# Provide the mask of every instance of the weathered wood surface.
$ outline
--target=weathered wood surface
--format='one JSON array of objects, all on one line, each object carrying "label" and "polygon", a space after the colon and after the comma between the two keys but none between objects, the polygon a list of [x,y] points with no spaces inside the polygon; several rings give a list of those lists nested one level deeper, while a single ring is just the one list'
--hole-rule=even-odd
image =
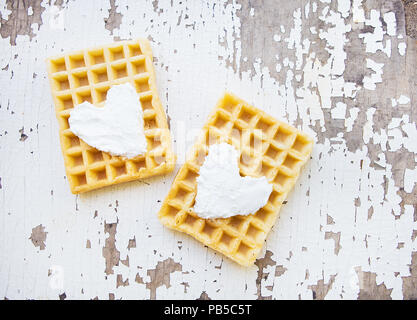
[{"label": "weathered wood surface", "polygon": [[[0,298],[92,299],[195,298],[302,299],[417,299],[417,212],[416,164],[417,140],[416,81],[417,41],[406,35],[402,1],[323,0],[311,1],[134,1],[106,1],[0,1],[1,22],[0,33],[0,263]],[[281,216],[267,240],[264,251],[252,268],[242,268],[186,236],[166,229],[157,221],[156,214],[176,172],[162,177],[120,185],[77,196],[71,194],[66,180],[45,66],[45,57],[59,52],[141,36],[148,37],[152,42],[160,94],[169,117],[180,165],[188,147],[223,90],[228,89],[257,106],[307,131],[315,137],[316,143],[312,159],[281,212]]]}]

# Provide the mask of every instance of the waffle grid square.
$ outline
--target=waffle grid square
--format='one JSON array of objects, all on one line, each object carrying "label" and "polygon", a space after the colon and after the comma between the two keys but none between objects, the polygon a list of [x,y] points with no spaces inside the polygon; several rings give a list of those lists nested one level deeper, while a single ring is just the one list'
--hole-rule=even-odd
[{"label": "waffle grid square", "polygon": [[[57,119],[59,124],[59,133],[66,171],[72,193],[80,193],[119,183],[166,173],[173,170],[175,163],[175,157],[171,144],[171,139],[166,116],[157,92],[152,52],[149,42],[145,39],[128,41],[120,41],[112,44],[64,54],[47,59],[48,73],[50,81]],[[106,98],[107,91],[114,85],[130,82],[136,89],[140,97],[143,113],[145,134],[148,145],[146,154],[130,159],[111,155],[93,148],[77,137],[70,131],[68,121],[71,109],[76,105],[86,101],[99,106],[103,104]]]},{"label": "waffle grid square", "polygon": [[[310,137],[293,127],[270,116],[261,110],[250,105],[230,93],[225,93],[210,116],[195,144],[189,152],[185,163],[179,171],[174,181],[171,189],[163,204],[159,213],[159,219],[167,227],[189,234],[204,244],[220,252],[240,264],[246,266],[253,264],[262,247],[269,232],[279,215],[279,211],[289,192],[294,185],[299,175],[301,167],[308,161],[313,147],[313,141]],[[208,151],[210,145],[219,142],[226,142],[235,146],[240,153],[239,167],[241,176],[248,175],[258,177],[264,175],[274,187],[267,204],[254,214],[246,216],[236,216],[224,219],[201,219],[193,210],[197,187],[196,177]]]}]

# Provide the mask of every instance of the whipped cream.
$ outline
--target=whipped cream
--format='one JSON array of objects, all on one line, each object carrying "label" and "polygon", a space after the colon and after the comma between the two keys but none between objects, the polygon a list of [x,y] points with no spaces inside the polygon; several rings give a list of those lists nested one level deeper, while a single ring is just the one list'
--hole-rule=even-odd
[{"label": "whipped cream", "polygon": [[233,146],[226,143],[210,145],[209,152],[203,164],[200,168],[197,179],[197,193],[195,201],[194,210],[196,214],[205,219],[220,218],[225,218],[237,215],[247,215],[255,213],[266,204],[272,191],[272,186],[267,180],[265,176],[258,178],[247,176],[241,177],[239,173],[238,162],[239,153]]},{"label": "whipped cream", "polygon": [[99,150],[118,156],[122,156],[130,158],[146,153],[147,149],[147,142],[144,134],[143,115],[140,99],[133,86],[129,83],[114,85],[108,90],[106,100],[103,107],[97,107],[86,101],[78,105],[70,112],[70,116],[68,120],[71,131],[89,145]]}]

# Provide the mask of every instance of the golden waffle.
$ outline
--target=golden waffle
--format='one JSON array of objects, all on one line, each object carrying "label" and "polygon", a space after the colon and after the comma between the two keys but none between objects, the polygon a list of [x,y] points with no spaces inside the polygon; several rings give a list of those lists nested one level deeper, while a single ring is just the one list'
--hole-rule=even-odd
[{"label": "golden waffle", "polygon": [[[232,94],[226,93],[221,99],[202,130],[201,134],[187,156],[186,161],[178,173],[159,213],[159,218],[164,225],[173,229],[187,233],[206,245],[222,253],[242,265],[247,266],[253,264],[264,243],[267,235],[277,219],[281,205],[294,185],[299,175],[301,167],[308,161],[313,145],[313,141],[310,137],[291,126],[275,119],[264,112],[248,104]],[[239,167],[241,176],[248,175],[258,177],[264,175],[273,186],[273,190],[266,205],[254,214],[246,216],[236,216],[224,219],[202,219],[193,210],[197,187],[196,177],[208,151],[209,144],[226,142],[235,146],[240,153]]]},{"label": "golden waffle", "polygon": [[[175,163],[175,156],[172,150],[170,134],[165,113],[157,93],[152,52],[148,40],[143,39],[128,41],[121,41],[112,44],[64,54],[47,59],[48,71],[56,113],[59,124],[59,133],[66,171],[72,193],[80,193],[106,186],[165,173],[173,170]],[[85,101],[98,105],[102,105],[106,98],[107,91],[114,85],[129,82],[137,89],[143,109],[144,128],[147,141],[147,151],[145,155],[130,159],[114,156],[91,147],[72,133],[69,128],[68,119],[74,106]]]}]

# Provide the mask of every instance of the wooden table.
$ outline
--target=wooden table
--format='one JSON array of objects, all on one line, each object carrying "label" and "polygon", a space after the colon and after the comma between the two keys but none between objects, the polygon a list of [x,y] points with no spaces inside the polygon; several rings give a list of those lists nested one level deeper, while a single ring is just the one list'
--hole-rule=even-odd
[{"label": "wooden table", "polygon": [[[0,52],[0,298],[67,299],[169,299],[242,299],[406,299],[417,298],[417,187],[417,149],[416,108],[417,50],[416,40],[406,35],[403,4],[399,0],[279,1],[111,1],[58,1],[52,4],[39,1],[9,1],[1,7]],[[230,90],[255,105],[311,134],[316,142],[312,158],[281,212],[280,217],[266,241],[265,248],[253,267],[242,268],[187,236],[166,229],[158,221],[156,215],[187,149],[224,89]],[[76,196],[71,194],[66,180],[45,64],[46,57],[60,52],[144,36],[152,41],[159,92],[170,120],[178,161],[175,171],[165,176],[120,185]]]}]

